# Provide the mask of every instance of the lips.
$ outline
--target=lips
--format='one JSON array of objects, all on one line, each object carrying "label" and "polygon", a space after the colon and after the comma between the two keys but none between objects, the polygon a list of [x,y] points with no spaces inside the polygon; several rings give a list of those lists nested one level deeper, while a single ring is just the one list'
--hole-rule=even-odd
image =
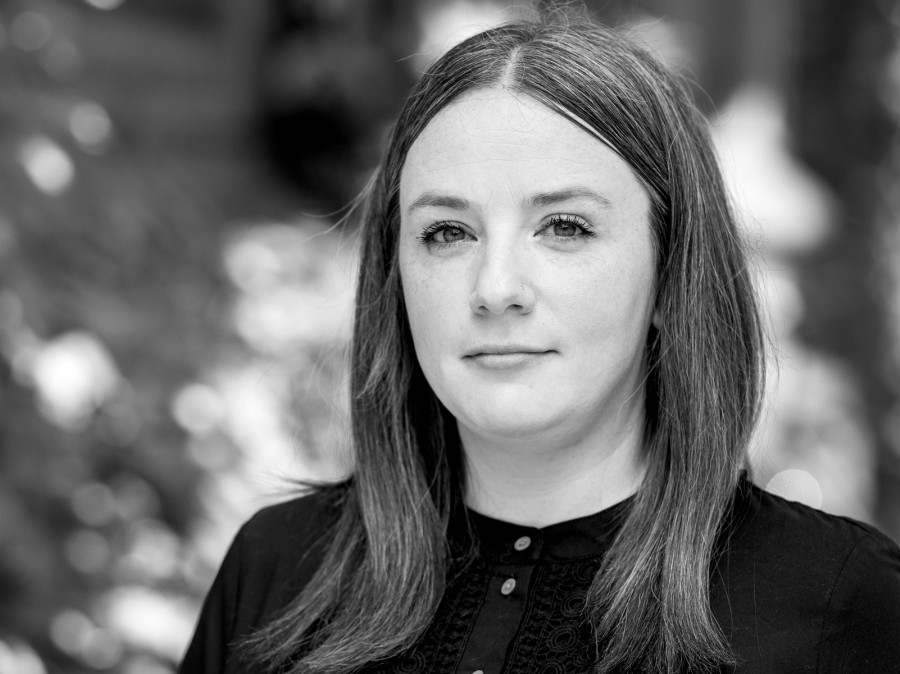
[{"label": "lips", "polygon": [[533,347],[514,345],[503,345],[501,346],[486,346],[473,349],[464,359],[480,369],[494,371],[516,371],[529,368],[541,362],[548,356],[554,352],[549,350],[537,349]]},{"label": "lips", "polygon": [[466,353],[465,357],[472,358],[482,356],[499,356],[515,354],[529,354],[536,355],[550,353],[550,350],[520,345],[487,345],[477,347]]}]

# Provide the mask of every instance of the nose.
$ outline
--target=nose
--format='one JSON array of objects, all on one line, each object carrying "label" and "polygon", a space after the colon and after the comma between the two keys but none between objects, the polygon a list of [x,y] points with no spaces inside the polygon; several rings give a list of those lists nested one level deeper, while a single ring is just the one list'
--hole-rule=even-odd
[{"label": "nose", "polygon": [[494,314],[499,315],[509,311],[525,314],[530,313],[534,307],[535,295],[529,276],[526,272],[527,265],[513,246],[507,245],[487,245],[479,257],[473,291],[469,300],[470,309],[477,314]]}]

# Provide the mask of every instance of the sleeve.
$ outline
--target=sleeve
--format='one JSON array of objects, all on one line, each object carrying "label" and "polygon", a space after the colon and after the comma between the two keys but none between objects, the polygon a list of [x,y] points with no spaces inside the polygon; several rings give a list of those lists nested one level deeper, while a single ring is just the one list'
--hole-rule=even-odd
[{"label": "sleeve", "polygon": [[869,530],[849,554],[836,582],[828,605],[820,650],[818,672],[847,672],[857,673],[900,674],[900,550],[894,542],[874,530]]},{"label": "sleeve", "polygon": [[241,570],[241,554],[242,530],[235,538],[230,547],[204,601],[195,631],[186,653],[178,669],[178,674],[219,674],[225,672],[230,643],[234,636],[236,610]]}]

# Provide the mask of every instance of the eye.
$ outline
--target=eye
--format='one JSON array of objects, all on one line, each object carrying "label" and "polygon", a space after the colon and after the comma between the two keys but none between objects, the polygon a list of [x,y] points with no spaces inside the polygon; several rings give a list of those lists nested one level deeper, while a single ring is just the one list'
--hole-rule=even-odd
[{"label": "eye", "polygon": [[417,238],[425,244],[435,244],[441,246],[451,245],[463,242],[472,238],[470,234],[461,226],[450,222],[437,222],[425,228]]},{"label": "eye", "polygon": [[554,239],[565,242],[594,236],[594,233],[590,225],[584,220],[577,216],[569,214],[559,214],[553,216],[536,232],[535,236],[541,235],[548,236]]},{"label": "eye", "polygon": [[551,225],[552,229],[554,235],[562,237],[571,237],[575,236],[579,233],[580,229],[577,225],[570,222],[559,221]]}]

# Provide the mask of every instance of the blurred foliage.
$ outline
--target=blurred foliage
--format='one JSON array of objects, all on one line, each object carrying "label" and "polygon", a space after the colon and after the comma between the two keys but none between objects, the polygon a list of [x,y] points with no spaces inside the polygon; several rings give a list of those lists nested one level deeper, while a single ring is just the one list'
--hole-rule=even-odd
[{"label": "blurred foliage", "polygon": [[900,53],[897,48],[900,31],[900,3],[872,1],[845,3],[834,0],[804,0],[800,5],[799,37],[788,99],[794,152],[820,177],[840,205],[834,235],[820,247],[799,258],[802,284],[810,306],[799,329],[802,341],[832,354],[849,365],[861,394],[861,416],[875,443],[875,518],[895,536],[900,535],[900,381],[896,346],[898,341],[897,302],[898,264],[897,229],[900,218],[898,203],[900,176],[898,117],[900,111]]},{"label": "blurred foliage", "polygon": [[185,434],[169,412],[171,394],[208,362],[212,348],[231,339],[221,321],[226,297],[215,246],[217,218],[178,167],[163,155],[135,152],[104,108],[90,97],[77,33],[80,17],[62,3],[7,4],[1,17],[5,40],[1,65],[0,178],[4,193],[0,211],[0,335],[3,417],[0,427],[0,584],[3,600],[0,615],[0,639],[8,639],[5,671],[27,672],[25,660],[15,665],[12,653],[30,643],[50,671],[84,671],[134,665],[118,671],[152,671],[170,660],[181,644],[178,636],[152,625],[155,618],[189,630],[191,609],[185,602],[200,561],[180,544],[197,514],[201,470],[184,451]]},{"label": "blurred foliage", "polygon": [[[171,672],[189,637],[200,601],[237,525],[259,506],[288,492],[292,479],[340,475],[345,466],[345,366],[355,253],[352,229],[311,214],[340,210],[362,186],[408,83],[432,55],[473,28],[509,16],[500,2],[424,0],[9,0],[0,7],[0,506],[0,674],[106,671],[140,674]],[[888,267],[900,252],[893,240],[895,184],[897,106],[886,92],[898,82],[896,2],[696,0],[676,10],[663,0],[600,0],[585,3],[606,22],[626,22],[675,65],[696,72],[724,113],[713,124],[725,156],[733,152],[740,203],[774,273],[770,288],[783,366],[770,400],[771,427],[755,457],[758,477],[771,487],[838,511],[871,518],[873,477],[881,467],[881,504],[897,481],[896,330],[888,302],[897,287]],[[862,303],[832,279],[853,287],[873,263],[882,273]],[[830,73],[864,112],[831,105]],[[896,503],[877,512],[885,524],[900,512]],[[836,253],[848,247],[865,252],[845,259]],[[802,162],[789,151],[796,141]]]},{"label": "blurred foliage", "polygon": [[111,671],[134,673],[171,672],[190,635],[198,604],[237,524],[264,501],[259,495],[285,489],[279,480],[334,472],[328,420],[341,413],[340,387],[353,249],[338,236],[321,236],[328,222],[313,218],[287,222],[287,213],[304,205],[264,166],[248,141],[250,124],[237,81],[218,70],[221,35],[234,27],[216,24],[206,2],[185,13],[183,3],[170,3],[170,9],[97,0],[86,3],[23,0],[5,4],[0,14],[0,355],[0,673]]}]

